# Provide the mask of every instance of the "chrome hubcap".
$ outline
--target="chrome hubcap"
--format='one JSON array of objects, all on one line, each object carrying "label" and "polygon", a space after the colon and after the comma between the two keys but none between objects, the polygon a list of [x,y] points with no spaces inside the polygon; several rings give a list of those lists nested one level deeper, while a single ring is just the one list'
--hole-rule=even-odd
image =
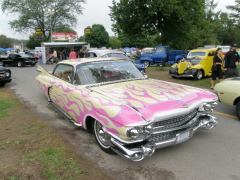
[{"label": "chrome hubcap", "polygon": [[110,136],[109,138],[108,132],[107,134],[103,126],[97,121],[95,121],[95,133],[98,140],[100,144],[106,148],[110,147],[109,146],[108,143],[109,145],[109,140]]}]

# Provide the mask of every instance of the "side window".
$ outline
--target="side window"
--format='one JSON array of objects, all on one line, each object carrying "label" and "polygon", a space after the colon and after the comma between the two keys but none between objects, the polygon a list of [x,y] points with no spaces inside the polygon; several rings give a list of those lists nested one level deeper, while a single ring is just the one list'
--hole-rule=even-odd
[{"label": "side window", "polygon": [[98,56],[94,53],[92,52],[91,52],[87,54],[87,57],[92,57],[90,58],[96,57]]},{"label": "side window", "polygon": [[59,64],[54,71],[53,74],[55,76],[65,80],[71,82],[73,77],[73,67],[71,65]]}]

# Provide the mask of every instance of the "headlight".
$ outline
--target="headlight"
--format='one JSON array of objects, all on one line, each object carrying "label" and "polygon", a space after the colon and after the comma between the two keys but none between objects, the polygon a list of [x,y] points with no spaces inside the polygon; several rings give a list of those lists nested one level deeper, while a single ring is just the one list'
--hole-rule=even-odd
[{"label": "headlight", "polygon": [[210,103],[212,107],[213,108],[214,108],[218,105],[218,101],[212,101],[214,102],[210,102]]},{"label": "headlight", "polygon": [[191,67],[191,63],[189,62],[187,66],[187,68],[190,68]]},{"label": "headlight", "polygon": [[129,129],[127,133],[127,136],[131,139],[136,139],[139,135],[139,131],[135,128],[131,128],[133,129]]},{"label": "headlight", "polygon": [[4,74],[8,77],[11,75],[9,74],[11,73],[7,72]]},{"label": "headlight", "polygon": [[175,63],[171,66],[174,68],[178,67],[177,66],[177,63]]},{"label": "headlight", "polygon": [[209,104],[207,103],[203,105],[205,111],[208,111],[212,109],[212,106]]},{"label": "headlight", "polygon": [[143,131],[148,134],[151,134],[153,130],[153,126],[151,124],[143,127]]}]

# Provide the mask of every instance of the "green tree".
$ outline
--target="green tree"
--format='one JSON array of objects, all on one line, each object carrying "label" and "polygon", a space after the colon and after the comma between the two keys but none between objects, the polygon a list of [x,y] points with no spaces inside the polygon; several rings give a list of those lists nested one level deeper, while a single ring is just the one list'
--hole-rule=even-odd
[{"label": "green tree", "polygon": [[85,42],[85,35],[81,36],[78,38],[78,42]]},{"label": "green tree", "polygon": [[89,34],[85,34],[85,42],[91,43],[90,44],[90,46],[93,47],[101,48],[102,47],[107,47],[109,43],[109,35],[104,26],[100,24],[93,24],[92,27],[86,27],[91,29],[91,33]]},{"label": "green tree", "polygon": [[12,44],[11,39],[6,37],[5,35],[1,34],[0,37],[0,47],[3,48],[7,48],[12,47]]},{"label": "green tree", "polygon": [[76,31],[67,25],[61,24],[59,25],[57,25],[54,31],[54,32],[63,33],[78,33]]},{"label": "green tree", "polygon": [[232,21],[232,27],[229,27],[229,35],[228,33],[229,37],[230,35],[231,33],[231,38],[230,36],[229,38],[230,43],[228,44],[236,43],[240,44],[240,33],[239,35],[240,29],[240,15],[239,17],[240,9],[240,0],[235,0],[236,5],[227,6],[227,9],[232,10],[230,11],[234,11],[233,12],[229,14],[230,24]]},{"label": "green tree", "polygon": [[113,36],[109,38],[109,46],[113,48],[114,49],[118,49],[122,47],[122,42],[115,36]]},{"label": "green tree", "polygon": [[82,9],[81,4],[85,0],[40,0],[42,1],[36,0],[2,0],[1,7],[3,12],[17,14],[19,17],[9,23],[12,29],[18,32],[25,32],[29,31],[33,32],[37,28],[41,28],[43,32],[43,37],[45,41],[49,41],[50,37],[50,32],[54,31],[58,25],[63,25],[61,24],[75,26],[77,22],[77,15],[82,14]]},{"label": "green tree", "polygon": [[123,32],[128,35],[134,37],[141,37],[146,34],[149,36],[159,34],[159,39],[163,45],[168,45],[174,48],[180,48],[184,46],[186,48],[190,46],[195,46],[200,39],[199,30],[201,26],[201,19],[204,18],[205,0],[173,0],[169,1],[163,0],[141,0],[143,1],[135,0],[122,0],[118,3],[114,0],[113,1],[113,6],[110,7],[111,13],[110,11],[111,20],[114,22],[113,27],[113,31],[117,33]]},{"label": "green tree", "polygon": [[41,47],[42,37],[41,35],[38,35],[34,33],[34,35],[33,33],[30,37],[29,35],[29,39],[26,43],[26,47],[29,49],[35,49],[35,47]]}]

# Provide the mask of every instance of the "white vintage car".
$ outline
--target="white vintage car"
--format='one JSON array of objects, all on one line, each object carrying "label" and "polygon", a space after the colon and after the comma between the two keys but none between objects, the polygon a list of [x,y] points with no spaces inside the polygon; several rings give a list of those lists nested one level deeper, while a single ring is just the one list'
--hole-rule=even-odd
[{"label": "white vintage car", "polygon": [[240,119],[240,77],[236,77],[234,78],[230,78],[226,79],[220,83],[217,83],[215,86],[214,90],[216,91],[220,101],[221,102],[228,105],[232,106],[236,106],[236,114],[239,119]]},{"label": "white vintage car", "polygon": [[123,59],[111,58],[105,58],[83,58],[63,61],[59,62],[51,73],[38,65],[38,74],[35,79],[38,85],[45,95],[52,106],[67,119],[79,126],[93,133],[97,143],[102,150],[108,153],[116,153],[125,158],[135,161],[139,161],[153,154],[156,149],[174,145],[184,142],[191,138],[198,129],[211,129],[218,123],[217,118],[210,114],[217,104],[218,99],[216,94],[207,90],[168,82],[154,79],[146,79],[135,66],[132,61]]}]

